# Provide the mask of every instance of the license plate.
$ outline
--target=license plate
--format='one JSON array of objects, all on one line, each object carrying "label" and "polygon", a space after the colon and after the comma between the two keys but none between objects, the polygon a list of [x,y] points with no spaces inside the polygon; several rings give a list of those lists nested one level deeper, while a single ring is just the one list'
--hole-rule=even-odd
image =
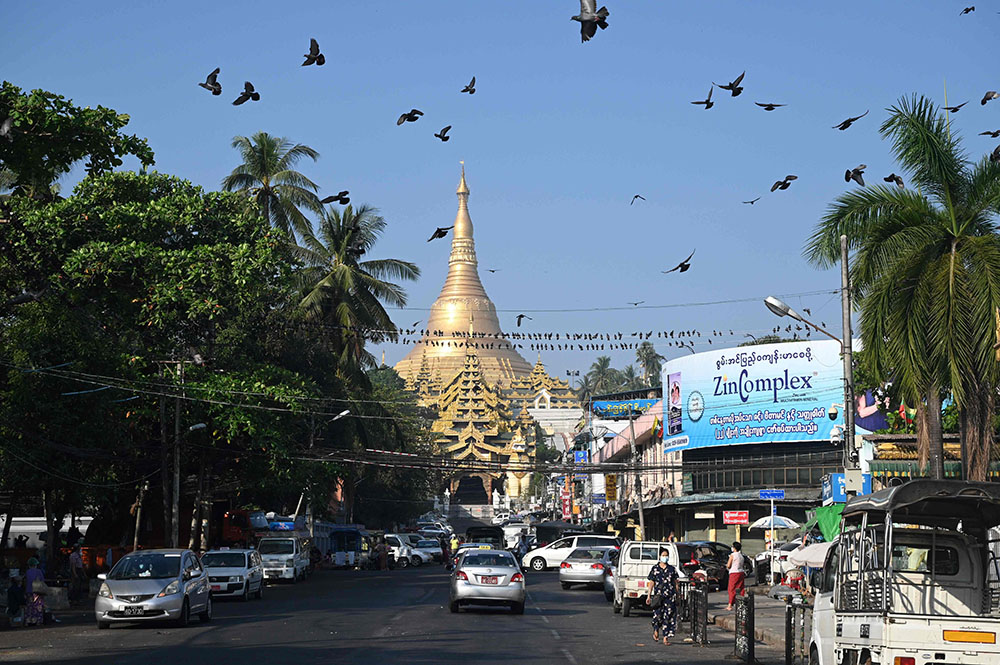
[{"label": "license plate", "polygon": [[219,591],[221,590],[221,586],[219,585],[211,585],[211,590],[214,591]]},{"label": "license plate", "polygon": [[144,606],[126,606],[123,611],[124,616],[142,616],[144,613]]},{"label": "license plate", "polygon": [[494,585],[498,584],[498,576],[481,576],[480,580],[482,584],[489,584]]},{"label": "license plate", "polygon": [[646,581],[639,581],[638,584],[638,586],[640,589],[645,588],[646,584]]}]

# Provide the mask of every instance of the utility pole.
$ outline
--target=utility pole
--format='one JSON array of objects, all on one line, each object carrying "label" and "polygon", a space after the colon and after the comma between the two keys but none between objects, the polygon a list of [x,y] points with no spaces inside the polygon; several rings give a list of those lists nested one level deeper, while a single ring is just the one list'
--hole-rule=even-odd
[{"label": "utility pole", "polygon": [[844,458],[845,480],[845,494],[855,496],[861,492],[863,484],[859,456],[860,455],[855,446],[855,408],[852,351],[851,303],[848,255],[848,239],[846,235],[840,235],[841,257],[843,347],[845,407],[845,445]]},{"label": "utility pole", "polygon": [[133,540],[133,551],[138,550],[139,537],[141,526],[141,519],[142,507],[145,493],[149,488],[149,484],[147,480],[140,486],[136,509],[136,513],[135,530]]},{"label": "utility pole", "polygon": [[630,448],[632,457],[635,465],[636,465],[635,490],[638,503],[638,511],[640,524],[640,528],[642,532],[642,538],[646,539],[646,534],[642,496],[642,491],[640,465],[640,458],[635,443],[634,415],[630,407],[629,416],[630,438]]},{"label": "utility pole", "polygon": [[[173,479],[171,525],[171,547],[179,547],[179,512],[181,452],[181,400],[179,396],[175,400],[175,428],[173,459]],[[177,374],[182,386],[182,395],[184,381],[183,362],[177,362]]]}]

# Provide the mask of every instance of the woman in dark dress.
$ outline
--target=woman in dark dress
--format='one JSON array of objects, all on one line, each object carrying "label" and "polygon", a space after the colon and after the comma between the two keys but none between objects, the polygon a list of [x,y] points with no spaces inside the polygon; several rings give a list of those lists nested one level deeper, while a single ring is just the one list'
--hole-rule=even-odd
[{"label": "woman in dark dress", "polygon": [[652,619],[653,639],[658,641],[662,637],[663,645],[669,645],[669,638],[675,635],[677,610],[676,605],[678,595],[678,575],[675,568],[668,563],[669,555],[667,548],[662,548],[659,553],[659,560],[652,568],[647,577],[652,583],[647,594],[647,602],[651,601],[654,595],[660,597],[659,606],[654,609]]}]

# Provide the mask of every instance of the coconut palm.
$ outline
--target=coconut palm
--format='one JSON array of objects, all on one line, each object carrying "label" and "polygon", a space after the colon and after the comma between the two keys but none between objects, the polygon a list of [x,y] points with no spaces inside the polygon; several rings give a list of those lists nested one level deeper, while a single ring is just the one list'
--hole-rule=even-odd
[{"label": "coconut palm", "polygon": [[285,232],[294,240],[297,233],[301,238],[311,234],[312,228],[302,209],[321,214],[322,207],[316,194],[318,189],[317,185],[292,167],[302,158],[318,159],[319,153],[312,148],[302,144],[292,144],[288,138],[273,136],[265,132],[258,132],[249,137],[235,136],[231,145],[240,152],[243,162],[221,181],[224,190],[245,192],[256,201],[263,216],[275,227]]},{"label": "coconut palm", "polygon": [[634,366],[630,364],[620,371],[619,375],[621,382],[621,389],[626,390],[636,390],[646,386],[645,378],[639,375]]},{"label": "coconut palm", "polygon": [[652,343],[648,341],[644,341],[639,346],[636,353],[636,358],[639,365],[642,369],[642,380],[645,385],[654,385],[654,377],[659,377],[665,357],[657,352]]},{"label": "coconut palm", "polygon": [[1000,211],[1000,165],[984,157],[972,164],[964,153],[959,138],[952,135],[947,119],[929,100],[915,96],[898,101],[879,130],[884,138],[891,139],[896,160],[909,174],[909,182],[915,189],[876,185],[839,195],[807,243],[805,256],[823,268],[839,262],[839,237],[845,234],[854,253],[851,269],[864,346],[877,373],[898,383],[905,400],[924,405],[918,420],[924,455],[930,445],[931,475],[941,477],[940,397],[943,391],[951,390],[960,415],[964,465],[968,479],[986,480],[993,437],[992,420],[998,375],[993,347],[996,314],[1000,301],[1000,239],[997,235],[997,216]]},{"label": "coconut palm", "polygon": [[366,341],[376,342],[396,338],[395,326],[382,303],[395,307],[405,307],[408,298],[403,288],[390,280],[416,280],[421,272],[415,264],[397,259],[361,259],[370,253],[387,224],[374,207],[363,205],[355,209],[349,204],[342,211],[332,207],[324,209],[318,223],[317,235],[305,235],[301,246],[293,248],[305,267],[299,274],[303,295],[299,305],[311,319],[336,326],[341,362],[346,365],[353,363],[366,367],[374,365],[374,359],[363,349]]},{"label": "coconut palm", "polygon": [[577,385],[575,389],[575,393],[578,400],[582,403],[588,402],[595,392],[593,388],[593,383],[588,375],[585,375],[577,380]]},{"label": "coconut palm", "polygon": [[593,385],[593,390],[595,394],[603,394],[613,392],[620,389],[622,382],[620,371],[611,367],[610,362],[610,357],[606,356],[601,356],[596,359],[587,375]]}]

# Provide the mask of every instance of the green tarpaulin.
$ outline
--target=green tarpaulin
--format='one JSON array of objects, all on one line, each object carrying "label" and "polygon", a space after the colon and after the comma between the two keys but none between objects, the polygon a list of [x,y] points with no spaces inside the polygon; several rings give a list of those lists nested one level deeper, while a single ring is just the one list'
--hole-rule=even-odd
[{"label": "green tarpaulin", "polygon": [[827,506],[817,507],[816,512],[817,524],[825,540],[828,542],[832,541],[841,531],[841,516],[845,505],[838,503]]}]

